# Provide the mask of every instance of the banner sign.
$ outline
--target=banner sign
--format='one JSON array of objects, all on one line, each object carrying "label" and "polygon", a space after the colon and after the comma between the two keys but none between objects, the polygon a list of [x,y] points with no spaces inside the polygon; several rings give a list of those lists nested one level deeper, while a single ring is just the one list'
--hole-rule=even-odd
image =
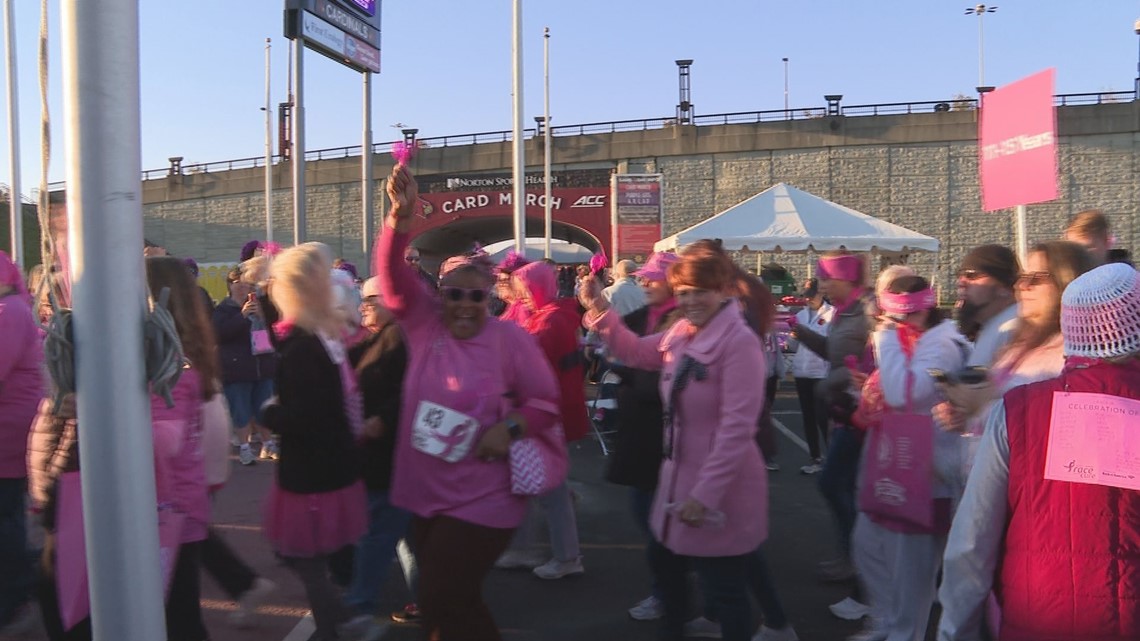
[{"label": "banner sign", "polygon": [[1058,170],[1056,113],[1053,101],[1055,69],[1048,69],[983,95],[981,104],[979,128],[979,171],[984,212],[1051,200],[1058,197],[1057,174]]},{"label": "banner sign", "polygon": [[632,259],[639,262],[646,260],[653,250],[654,243],[661,239],[663,211],[662,189],[663,174],[619,174],[612,177],[612,219],[614,260]]},{"label": "banner sign", "polygon": [[380,72],[380,51],[350,34],[306,11],[300,12],[302,24],[301,33],[306,43],[314,45],[317,50],[362,71]]},{"label": "banner sign", "polygon": [[[494,191],[473,191],[420,193],[421,206],[417,208],[417,213],[424,218],[438,216],[453,217],[478,216],[513,216],[513,192],[509,190]],[[560,221],[572,222],[575,216],[607,212],[609,195],[604,187],[588,188],[560,188],[552,189],[551,201],[552,211]],[[545,195],[540,191],[527,191],[525,204],[528,216],[543,217],[546,202]]]}]

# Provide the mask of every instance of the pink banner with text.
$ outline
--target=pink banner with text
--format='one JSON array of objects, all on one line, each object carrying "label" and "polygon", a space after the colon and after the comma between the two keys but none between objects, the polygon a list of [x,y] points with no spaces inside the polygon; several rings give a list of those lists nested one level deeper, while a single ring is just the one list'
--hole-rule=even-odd
[{"label": "pink banner with text", "polygon": [[1057,170],[1057,131],[1053,95],[1055,69],[1048,69],[997,89],[983,96],[979,127],[979,170],[984,211],[993,211],[1010,207],[1052,200],[1058,197]]}]

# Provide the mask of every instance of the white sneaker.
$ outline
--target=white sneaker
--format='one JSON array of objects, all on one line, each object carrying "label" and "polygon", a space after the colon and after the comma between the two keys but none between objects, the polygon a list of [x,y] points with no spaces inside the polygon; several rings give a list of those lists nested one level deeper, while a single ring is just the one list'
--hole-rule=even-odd
[{"label": "white sneaker", "polygon": [[847,636],[847,641],[885,641],[888,636],[887,631],[876,629],[872,627],[868,627],[861,631],[848,637]]},{"label": "white sneaker", "polygon": [[816,474],[822,471],[823,467],[821,459],[815,459],[810,463],[803,466],[800,469],[801,474],[809,475]]},{"label": "white sneaker", "polygon": [[850,597],[848,597],[839,602],[829,605],[829,609],[833,615],[841,619],[852,621],[856,621],[861,619],[869,614],[870,610],[869,606],[862,603]]},{"label": "white sneaker", "polygon": [[494,567],[498,569],[511,570],[531,570],[543,564],[545,559],[545,555],[535,550],[506,550],[495,563]]},{"label": "white sneaker", "polygon": [[257,608],[278,586],[272,581],[258,576],[253,583],[250,588],[237,599],[237,610],[231,613],[229,618],[231,625],[241,628],[246,628],[253,625],[253,619]]},{"label": "white sneaker", "polygon": [[778,630],[762,625],[759,631],[752,637],[752,641],[798,641],[798,636],[791,625],[787,624],[783,629]]},{"label": "white sneaker", "polygon": [[546,563],[535,568],[533,572],[537,577],[547,580],[554,580],[573,575],[579,575],[584,573],[584,567],[582,563],[581,556],[577,558],[569,561],[560,561],[556,559],[552,559]]},{"label": "white sneaker", "polygon": [[642,621],[658,620],[664,616],[664,607],[662,602],[655,596],[650,596],[636,604],[628,610],[630,617],[635,620]]},{"label": "white sneaker", "polygon": [[360,615],[337,627],[338,637],[346,641],[377,641],[386,635],[389,626],[387,622],[380,623],[372,615]]},{"label": "white sneaker", "polygon": [[277,443],[275,439],[270,439],[262,445],[259,455],[259,458],[263,460],[279,460],[279,451]]},{"label": "white sneaker", "polygon": [[249,443],[240,445],[239,454],[239,460],[242,466],[247,466],[253,465],[256,461],[256,458],[251,449]]},{"label": "white sneaker", "polygon": [[683,636],[691,638],[705,638],[720,639],[722,636],[720,623],[709,620],[702,616],[685,623],[683,627]]}]

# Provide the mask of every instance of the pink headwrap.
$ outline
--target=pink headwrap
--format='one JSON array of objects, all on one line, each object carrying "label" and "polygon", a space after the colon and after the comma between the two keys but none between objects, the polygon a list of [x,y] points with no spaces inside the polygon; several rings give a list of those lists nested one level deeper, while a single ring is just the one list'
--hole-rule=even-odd
[{"label": "pink headwrap", "polygon": [[32,298],[28,291],[20,268],[14,263],[6,252],[0,250],[0,286],[5,286],[10,287],[23,299],[30,305],[32,301]]},{"label": "pink headwrap", "polygon": [[489,256],[481,246],[477,244],[472,251],[461,255],[451,257],[444,261],[440,268],[439,275],[441,279],[451,272],[459,268],[471,266],[476,268],[482,273],[491,278],[494,265]]},{"label": "pink headwrap", "polygon": [[880,309],[887,314],[903,315],[934,308],[936,304],[935,292],[928,287],[921,291],[913,293],[899,293],[885,292],[879,296],[878,300]]},{"label": "pink headwrap", "polygon": [[840,280],[855,283],[862,282],[863,262],[859,256],[850,254],[821,258],[817,264],[818,278],[823,279]]}]

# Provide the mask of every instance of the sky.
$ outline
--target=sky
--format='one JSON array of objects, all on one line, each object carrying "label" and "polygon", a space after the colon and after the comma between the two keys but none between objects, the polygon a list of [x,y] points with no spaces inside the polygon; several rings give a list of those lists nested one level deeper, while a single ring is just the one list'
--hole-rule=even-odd
[{"label": "sky", "polygon": [[[676,59],[692,58],[692,99],[697,115],[783,108],[784,57],[788,58],[791,108],[822,107],[824,94],[843,93],[845,104],[940,100],[971,92],[978,83],[978,18],[964,14],[964,0],[886,0],[873,3],[850,0],[523,0],[525,123],[532,127],[543,106],[543,26],[551,29],[551,111],[554,125],[673,116],[678,97]],[[182,156],[187,164],[264,155],[265,38],[272,38],[271,73],[273,104],[286,100],[288,41],[282,35],[283,0],[140,0],[141,168],[166,168],[169,156]],[[375,142],[398,139],[398,124],[419,128],[421,137],[503,130],[512,128],[511,0],[382,0],[382,71],[373,81],[373,128]],[[1057,93],[1131,91],[1137,73],[1139,0],[1007,0],[984,18],[986,84],[1000,86],[1046,67],[1057,67]],[[309,50],[305,55],[306,147],[311,150],[361,143],[361,75]],[[39,182],[39,89],[37,79],[39,1],[15,0],[22,181],[25,197]],[[64,180],[59,0],[50,0],[50,109],[54,128],[50,181]],[[8,128],[0,125],[0,183],[9,183]]]}]

